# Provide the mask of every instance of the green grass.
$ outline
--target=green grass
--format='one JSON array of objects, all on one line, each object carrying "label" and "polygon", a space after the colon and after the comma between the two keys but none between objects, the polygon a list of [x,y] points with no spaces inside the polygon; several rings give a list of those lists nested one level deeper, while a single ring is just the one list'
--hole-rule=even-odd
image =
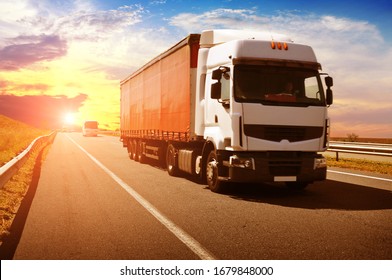
[{"label": "green grass", "polygon": [[7,162],[27,148],[30,143],[36,138],[40,136],[49,134],[49,131],[37,129],[29,126],[25,124],[11,119],[0,114],[0,166],[4,165]]},{"label": "green grass", "polygon": [[342,158],[338,160],[337,162],[335,157],[330,156],[326,156],[327,162],[328,167],[334,167],[345,168],[362,171],[372,172],[381,174],[392,175],[392,163],[388,162],[382,162],[360,159]]}]

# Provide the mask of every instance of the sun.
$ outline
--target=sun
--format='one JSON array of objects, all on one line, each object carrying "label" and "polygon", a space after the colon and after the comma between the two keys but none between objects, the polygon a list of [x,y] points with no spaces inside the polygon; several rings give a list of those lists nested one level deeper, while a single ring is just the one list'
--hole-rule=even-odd
[{"label": "sun", "polygon": [[73,125],[75,122],[75,117],[73,113],[67,113],[66,115],[65,113],[64,119],[64,123],[68,125]]}]

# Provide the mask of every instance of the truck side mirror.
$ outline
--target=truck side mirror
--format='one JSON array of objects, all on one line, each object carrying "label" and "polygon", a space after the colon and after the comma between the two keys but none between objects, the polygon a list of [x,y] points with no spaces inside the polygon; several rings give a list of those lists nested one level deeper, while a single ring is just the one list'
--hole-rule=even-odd
[{"label": "truck side mirror", "polygon": [[332,105],[333,101],[333,94],[331,89],[329,87],[326,91],[326,99],[327,105]]},{"label": "truck side mirror", "polygon": [[221,91],[221,83],[222,75],[230,71],[230,68],[225,66],[220,66],[219,68],[213,71],[212,72],[212,80],[217,80],[217,82],[211,85],[211,98],[214,99],[221,99],[222,94]]},{"label": "truck side mirror", "polygon": [[221,97],[221,82],[219,81],[211,85],[211,98],[214,99],[220,99]]},{"label": "truck side mirror", "polygon": [[221,80],[222,76],[222,74],[229,72],[230,72],[230,68],[225,66],[220,66],[220,67],[212,72],[212,79],[215,80]]},{"label": "truck side mirror", "polygon": [[222,70],[219,68],[215,70],[212,72],[212,79],[214,80],[218,80],[218,82],[221,78],[222,76]]},{"label": "truck side mirror", "polygon": [[325,84],[326,84],[328,88],[333,86],[333,78],[329,76],[325,77]]},{"label": "truck side mirror", "polygon": [[331,88],[333,85],[333,78],[329,76],[325,77],[325,83],[327,87],[326,92],[326,101],[327,105],[331,105],[333,102],[333,94]]}]

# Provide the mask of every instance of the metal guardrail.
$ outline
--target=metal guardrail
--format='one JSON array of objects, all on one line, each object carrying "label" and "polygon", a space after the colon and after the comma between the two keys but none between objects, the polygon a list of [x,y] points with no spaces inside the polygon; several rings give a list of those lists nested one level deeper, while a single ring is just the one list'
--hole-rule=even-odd
[{"label": "metal guardrail", "polygon": [[390,144],[365,143],[357,142],[345,142],[331,141],[329,146],[328,151],[332,152],[336,152],[336,160],[339,160],[339,153],[348,153],[361,154],[381,156],[385,156],[392,157],[392,145]]},{"label": "metal guardrail", "polygon": [[53,141],[54,137],[56,136],[56,132],[52,132],[51,134],[44,136],[39,137],[34,140],[24,151],[15,157],[4,165],[0,167],[0,188],[2,188],[17,171],[21,168],[28,158],[31,153],[36,150],[42,147],[43,144]]}]

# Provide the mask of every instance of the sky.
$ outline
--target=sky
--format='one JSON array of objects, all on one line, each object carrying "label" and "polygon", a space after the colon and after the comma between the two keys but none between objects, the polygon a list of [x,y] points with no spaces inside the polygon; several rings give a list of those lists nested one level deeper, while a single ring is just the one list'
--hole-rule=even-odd
[{"label": "sky", "polygon": [[0,0],[0,113],[36,126],[51,128],[61,127],[64,122],[73,120],[80,125],[85,120],[99,120],[100,128],[119,129],[120,81],[154,57],[191,33],[197,33],[209,29],[249,29],[287,34],[294,42],[311,45],[324,71],[334,78],[334,104],[330,107],[331,135],[336,137],[354,133],[361,137],[392,138],[392,27],[392,2],[388,0],[366,1],[361,0],[331,1],[279,0],[268,1],[258,0],[220,0],[216,1],[158,0],[139,1],[115,0]]}]

